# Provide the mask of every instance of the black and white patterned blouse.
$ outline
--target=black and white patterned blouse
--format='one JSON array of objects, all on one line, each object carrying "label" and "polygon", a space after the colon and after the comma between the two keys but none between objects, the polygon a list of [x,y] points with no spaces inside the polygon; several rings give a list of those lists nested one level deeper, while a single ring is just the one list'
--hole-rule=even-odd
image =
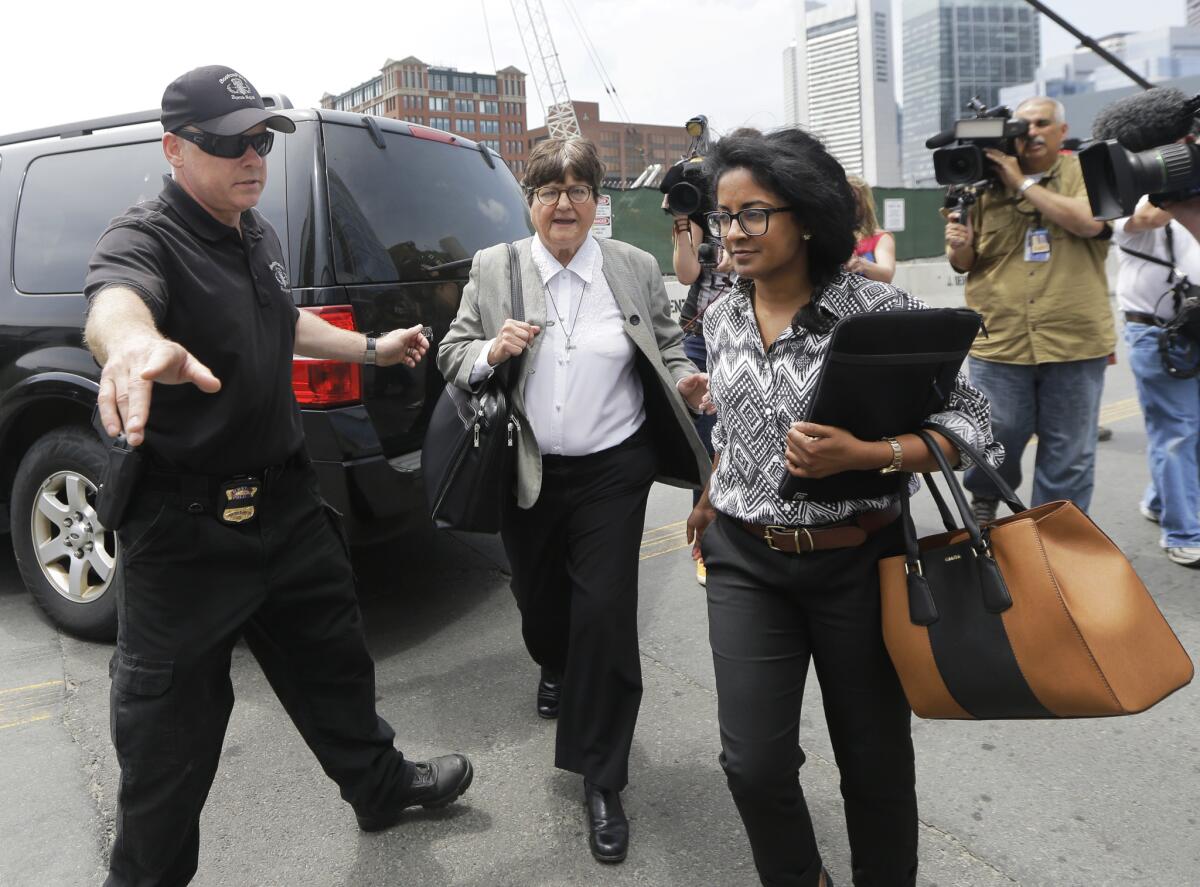
[{"label": "black and white patterned blouse", "polygon": [[[807,415],[830,342],[831,332],[816,333],[794,324],[786,328],[765,352],[752,303],[753,281],[741,279],[727,296],[710,306],[704,323],[711,397],[717,408],[717,421],[711,437],[714,450],[722,455],[710,483],[709,498],[716,509],[730,516],[755,523],[810,527],[841,520],[860,512],[888,507],[897,497],[820,502],[781,499],[777,491],[785,473],[786,435],[792,424]],[[851,314],[890,310],[916,310],[928,307],[894,286],[843,272],[819,293],[817,308],[832,321]],[[945,410],[928,418],[957,432],[996,467],[1003,458],[1003,448],[992,439],[989,401],[960,373]],[[910,480],[910,493],[915,493],[920,485],[915,475]],[[961,468],[970,463],[964,456]]]}]

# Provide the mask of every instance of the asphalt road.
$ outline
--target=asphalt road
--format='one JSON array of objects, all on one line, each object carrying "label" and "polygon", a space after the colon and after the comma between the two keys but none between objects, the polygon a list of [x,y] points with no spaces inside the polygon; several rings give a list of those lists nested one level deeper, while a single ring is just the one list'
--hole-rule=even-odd
[{"label": "asphalt road", "polygon": [[[419,885],[425,887],[564,887],[568,885],[751,887],[757,883],[746,841],[717,763],[718,739],[704,597],[694,580],[681,529],[691,500],[686,492],[657,486],[652,495],[642,551],[640,626],[645,692],[625,799],[633,834],[630,858],[620,867],[600,867],[587,853],[579,778],[552,769],[554,727],[533,712],[536,672],[523,651],[502,553],[494,539],[444,534],[410,549],[377,549],[359,564],[364,613],[377,669],[379,708],[397,730],[399,747],[415,758],[461,749],[476,762],[476,783],[460,803],[444,811],[415,813],[390,832],[365,836],[293,729],[247,650],[238,648],[232,664],[237,701],[217,778],[203,817],[199,885]],[[1192,887],[1200,882],[1200,693],[1190,686],[1144,715],[1110,720],[986,723],[914,721],[921,815],[921,876],[924,887],[1013,885]],[[108,648],[56,633],[24,593],[8,547],[0,541],[0,886],[99,885],[112,836],[117,769],[108,736]],[[1157,548],[1157,531],[1135,509],[1146,478],[1144,435],[1124,363],[1110,369],[1103,417],[1116,436],[1101,446],[1094,517],[1130,557],[1194,659],[1200,650],[1200,574],[1171,565]],[[815,680],[811,680],[801,735],[810,760],[801,773],[827,863],[839,885],[849,883],[848,851],[833,761]],[[932,509],[921,503],[922,524],[933,527]]]}]

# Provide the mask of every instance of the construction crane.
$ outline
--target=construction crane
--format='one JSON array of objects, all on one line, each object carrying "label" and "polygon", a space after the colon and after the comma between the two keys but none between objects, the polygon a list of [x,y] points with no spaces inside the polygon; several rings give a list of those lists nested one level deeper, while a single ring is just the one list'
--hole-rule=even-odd
[{"label": "construction crane", "polygon": [[582,137],[580,125],[569,97],[566,83],[551,34],[542,0],[510,0],[511,5],[530,66],[535,87],[546,114],[546,123],[550,137]]}]

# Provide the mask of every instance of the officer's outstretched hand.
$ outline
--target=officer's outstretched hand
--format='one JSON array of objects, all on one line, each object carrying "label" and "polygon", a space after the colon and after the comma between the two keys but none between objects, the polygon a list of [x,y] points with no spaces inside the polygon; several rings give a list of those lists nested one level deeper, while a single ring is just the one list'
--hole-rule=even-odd
[{"label": "officer's outstretched hand", "polygon": [[428,351],[430,343],[422,333],[423,326],[419,324],[410,328],[393,330],[378,339],[376,343],[376,363],[380,366],[388,366],[401,363],[411,368],[416,366]]},{"label": "officer's outstretched hand", "polygon": [[209,368],[199,361],[178,343],[166,339],[144,338],[125,343],[119,348],[111,349],[101,373],[98,401],[101,420],[108,434],[114,437],[123,431],[129,444],[136,447],[144,442],[144,433],[149,414],[153,384],[193,384],[206,393],[216,393],[222,385]]}]

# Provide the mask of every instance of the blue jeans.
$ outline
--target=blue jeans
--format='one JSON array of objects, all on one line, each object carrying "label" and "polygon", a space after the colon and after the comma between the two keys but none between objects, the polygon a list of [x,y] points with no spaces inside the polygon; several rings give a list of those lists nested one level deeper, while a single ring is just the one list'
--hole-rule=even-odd
[{"label": "blue jeans", "polygon": [[[1200,399],[1200,377],[1185,379],[1171,378],[1164,370],[1158,348],[1162,331],[1156,327],[1127,322],[1124,331],[1147,433],[1147,451],[1151,480],[1144,503],[1159,513],[1163,533],[1161,543],[1165,547],[1200,546]],[[1177,363],[1184,364],[1180,353]]]},{"label": "blue jeans", "polygon": [[[683,342],[686,355],[696,366],[699,372],[707,372],[707,352],[704,338],[700,336],[685,334]],[[712,432],[716,422],[716,415],[703,414],[693,415],[694,424],[697,432],[711,459],[714,453],[711,441]],[[693,492],[693,504],[699,501],[700,492]]]},{"label": "blue jeans", "polygon": [[[1005,364],[971,357],[968,362],[970,381],[990,399],[993,436],[1005,449],[1005,458],[998,471],[1014,490],[1020,486],[1022,453],[1033,434],[1038,436],[1031,506],[1057,500],[1069,500],[1086,512],[1092,497],[1099,411],[1107,358],[1034,365]],[[998,498],[998,491],[983,473],[973,468],[966,473],[963,485],[977,497]]]}]

